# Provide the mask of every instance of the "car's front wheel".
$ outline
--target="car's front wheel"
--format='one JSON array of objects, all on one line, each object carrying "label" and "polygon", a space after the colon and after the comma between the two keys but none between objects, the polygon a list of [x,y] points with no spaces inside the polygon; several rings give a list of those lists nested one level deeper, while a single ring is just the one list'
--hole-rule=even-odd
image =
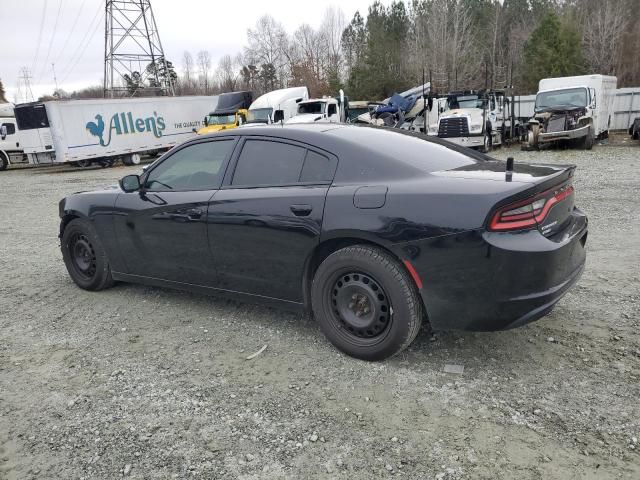
[{"label": "car's front wheel", "polygon": [[401,352],[414,340],[420,328],[423,314],[421,302],[414,282],[400,263],[383,249],[365,245],[357,245],[344,248],[329,255],[318,268],[312,283],[312,301],[313,313],[323,332],[335,347],[351,356],[366,360],[381,360]]},{"label": "car's front wheel", "polygon": [[101,290],[112,286],[114,282],[112,278],[110,266],[105,250],[93,227],[88,221],[81,219],[74,219],[66,225],[61,240],[61,248],[64,261],[69,274],[74,282],[80,287],[87,290]]}]

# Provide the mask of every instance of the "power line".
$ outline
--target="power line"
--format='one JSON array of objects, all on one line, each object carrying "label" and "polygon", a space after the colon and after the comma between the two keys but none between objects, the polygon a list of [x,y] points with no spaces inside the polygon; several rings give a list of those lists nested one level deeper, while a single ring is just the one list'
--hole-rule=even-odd
[{"label": "power line", "polygon": [[47,68],[49,58],[51,51],[52,46],[57,33],[57,28],[63,3],[63,0],[59,0],[57,13],[55,19],[54,25],[50,40],[48,46],[46,56],[41,70],[36,83],[39,83]]},{"label": "power line", "polygon": [[[74,62],[70,66],[66,71],[60,83],[63,84],[69,76],[73,71],[79,62],[82,58],[87,48],[95,36],[99,29],[98,27],[102,22],[104,15],[96,16],[91,23],[90,30],[87,31],[87,35],[93,28],[91,35],[83,46],[81,41],[82,48]],[[98,14],[102,12],[102,7],[98,13]],[[94,25],[96,19],[99,21]],[[86,35],[83,39],[83,43],[85,41]]]},{"label": "power line", "polygon": [[82,11],[87,0],[83,0],[83,1],[78,10],[75,19],[64,43],[59,53],[55,58],[54,63],[58,61],[60,57],[64,52],[72,36],[75,31],[75,28],[80,17]]},{"label": "power line", "polygon": [[104,6],[100,5],[93,18],[89,23],[87,29],[72,55],[70,56],[67,64],[64,69],[64,73],[60,76],[64,79],[60,82],[63,83],[74,68],[78,62],[82,54],[86,49],[88,44],[86,41],[89,35],[94,36],[96,32],[96,27],[95,23],[98,18],[102,21],[103,16],[100,15],[103,11]]},{"label": "power line", "polygon": [[42,37],[43,30],[47,7],[47,0],[45,0],[41,18],[40,26],[39,31],[38,38],[36,46],[36,52],[33,61],[32,66],[32,70],[35,69],[35,68],[39,54]]}]

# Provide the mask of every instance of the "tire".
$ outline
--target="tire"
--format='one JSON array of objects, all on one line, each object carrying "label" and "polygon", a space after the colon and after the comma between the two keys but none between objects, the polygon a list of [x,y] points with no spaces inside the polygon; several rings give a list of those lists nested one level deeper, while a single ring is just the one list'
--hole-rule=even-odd
[{"label": "tire", "polygon": [[86,290],[97,291],[111,287],[114,283],[111,273],[109,261],[103,246],[93,227],[88,221],[81,219],[74,219],[66,225],[61,241],[61,249],[64,262],[73,281],[81,288]]},{"label": "tire", "polygon": [[92,165],[92,161],[88,159],[83,159],[85,160],[80,160],[75,162],[74,165],[75,166],[82,168],[87,168]]},{"label": "tire", "polygon": [[414,282],[402,265],[384,250],[366,245],[357,245],[338,250],[327,257],[316,271],[311,288],[312,309],[315,318],[324,334],[335,347],[350,356],[369,361],[382,360],[397,354],[410,345],[420,329],[423,313],[422,304]]},{"label": "tire", "polygon": [[9,163],[6,155],[2,152],[0,152],[0,171],[3,171],[7,169]]},{"label": "tire", "polygon": [[594,142],[594,136],[590,128],[589,131],[586,136],[579,140],[579,147],[582,149],[586,150],[590,150],[593,148]]}]

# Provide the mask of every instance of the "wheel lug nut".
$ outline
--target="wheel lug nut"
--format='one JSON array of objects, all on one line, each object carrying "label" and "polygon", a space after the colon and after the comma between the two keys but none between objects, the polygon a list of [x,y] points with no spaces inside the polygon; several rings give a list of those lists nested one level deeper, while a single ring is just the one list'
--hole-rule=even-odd
[{"label": "wheel lug nut", "polygon": [[353,309],[355,307],[355,303],[354,302],[350,302],[348,306],[349,309]]}]

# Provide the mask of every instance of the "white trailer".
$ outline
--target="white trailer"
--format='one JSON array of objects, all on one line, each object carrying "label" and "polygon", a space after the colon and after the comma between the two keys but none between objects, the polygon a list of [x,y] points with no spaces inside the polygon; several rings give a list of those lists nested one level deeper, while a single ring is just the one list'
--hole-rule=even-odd
[{"label": "white trailer", "polygon": [[280,89],[269,92],[259,97],[249,106],[247,120],[249,124],[256,123],[269,124],[274,123],[274,116],[277,111],[283,112],[277,115],[285,121],[296,115],[298,103],[309,99],[309,95],[307,87],[292,87],[290,88]]},{"label": "white trailer", "polygon": [[110,166],[120,157],[126,165],[138,163],[140,154],[164,151],[195,135],[193,130],[201,127],[204,116],[216,106],[217,98],[210,96],[194,96],[190,97],[159,97],[112,99],[70,100],[29,103],[15,106],[15,112],[21,144],[30,164],[49,164],[72,163],[81,166],[87,166],[94,162]]},{"label": "white trailer", "polygon": [[528,137],[523,149],[535,149],[544,144],[562,141],[572,141],[583,148],[590,149],[597,138],[606,138],[612,125],[614,114],[614,101],[617,83],[616,77],[600,75],[585,75],[581,76],[550,78],[540,80],[534,108],[534,114],[528,123]]}]

